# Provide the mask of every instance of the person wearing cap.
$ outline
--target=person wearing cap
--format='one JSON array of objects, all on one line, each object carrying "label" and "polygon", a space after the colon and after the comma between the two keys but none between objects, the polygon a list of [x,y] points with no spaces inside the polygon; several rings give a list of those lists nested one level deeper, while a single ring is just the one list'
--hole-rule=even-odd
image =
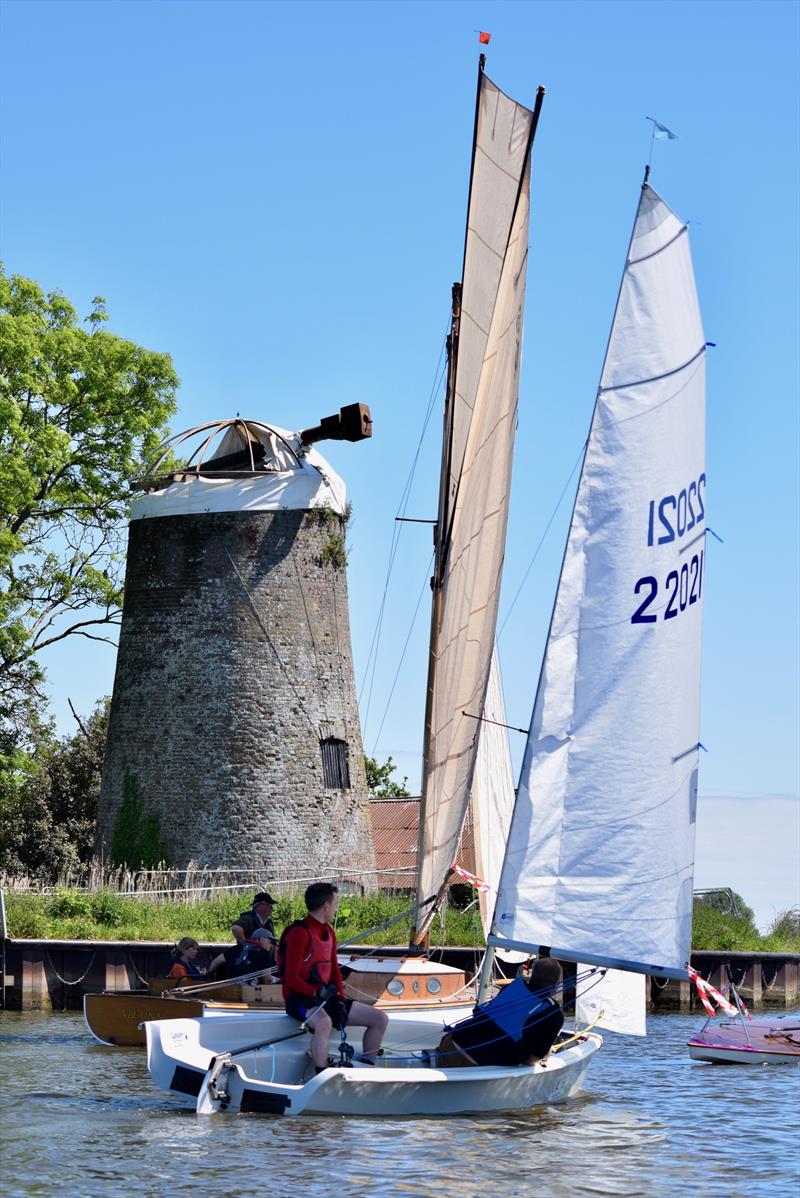
[{"label": "person wearing cap", "polygon": [[[224,967],[223,977],[232,979],[252,974],[259,970],[270,970],[275,962],[276,936],[266,928],[257,928],[252,936],[223,950],[210,964],[209,973],[214,974]],[[278,980],[266,972],[261,980],[261,984],[269,984]]]},{"label": "person wearing cap", "polygon": [[255,931],[259,929],[266,929],[277,942],[272,917],[272,912],[275,901],[268,892],[259,892],[254,897],[251,910],[242,912],[231,928],[232,934],[237,943],[242,944],[247,938],[252,938]]}]

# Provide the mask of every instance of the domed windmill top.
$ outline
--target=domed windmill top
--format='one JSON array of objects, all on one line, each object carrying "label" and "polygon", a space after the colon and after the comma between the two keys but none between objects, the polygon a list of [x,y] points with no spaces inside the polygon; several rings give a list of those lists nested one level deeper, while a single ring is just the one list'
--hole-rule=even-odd
[{"label": "domed windmill top", "polygon": [[[131,505],[131,520],[170,515],[195,515],[213,512],[301,510],[326,507],[344,516],[346,500],[344,482],[312,445],[324,439],[358,441],[372,436],[372,422],[368,405],[354,404],[343,407],[337,415],[326,417],[317,426],[294,433],[258,420],[235,418],[196,426],[168,438],[131,481],[132,489],[138,492]],[[191,451],[187,459],[180,458],[180,452]]]}]

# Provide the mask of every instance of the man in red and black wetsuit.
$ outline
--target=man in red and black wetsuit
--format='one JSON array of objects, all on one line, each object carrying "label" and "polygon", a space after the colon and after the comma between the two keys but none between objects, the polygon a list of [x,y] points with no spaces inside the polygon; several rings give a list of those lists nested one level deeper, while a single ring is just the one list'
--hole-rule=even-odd
[{"label": "man in red and black wetsuit", "polygon": [[331,925],[338,906],[338,888],[328,883],[314,883],[307,888],[304,898],[309,914],[287,932],[284,942],[283,993],[287,1013],[300,1022],[305,1022],[312,1031],[311,1055],[318,1073],[327,1067],[330,1034],[333,1027],[356,1026],[365,1028],[363,1040],[363,1059],[372,1061],[379,1050],[388,1021],[385,1012],[369,1005],[345,998],[337,956],[336,936]]}]

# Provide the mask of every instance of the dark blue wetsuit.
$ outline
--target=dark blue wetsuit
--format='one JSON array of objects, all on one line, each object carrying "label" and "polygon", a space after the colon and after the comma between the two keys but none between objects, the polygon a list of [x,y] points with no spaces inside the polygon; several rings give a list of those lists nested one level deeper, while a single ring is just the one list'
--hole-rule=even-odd
[{"label": "dark blue wetsuit", "polygon": [[520,1065],[532,1057],[540,1059],[547,1055],[564,1023],[563,1013],[557,1001],[545,993],[529,990],[523,979],[517,978],[490,1001],[477,1008],[472,1017],[452,1026],[449,1030],[453,1043],[479,1065]]}]

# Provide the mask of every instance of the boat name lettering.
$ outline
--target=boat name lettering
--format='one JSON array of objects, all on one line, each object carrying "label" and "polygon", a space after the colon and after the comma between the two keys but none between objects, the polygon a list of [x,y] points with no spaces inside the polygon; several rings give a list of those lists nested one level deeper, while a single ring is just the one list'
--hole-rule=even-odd
[{"label": "boat name lettering", "polygon": [[[656,623],[660,615],[665,621],[674,618],[696,603],[702,596],[704,549],[694,555],[689,562],[684,562],[679,569],[670,570],[661,589],[658,579],[651,575],[640,577],[634,587],[634,594],[642,599],[631,617],[631,623]],[[666,605],[656,610],[649,610],[657,598],[660,589],[666,592]]]},{"label": "boat name lettering", "polygon": [[686,487],[680,490],[677,495],[671,494],[664,496],[659,500],[650,500],[648,507],[647,532],[647,543],[648,547],[670,543],[681,538],[704,521],[705,513],[704,494],[707,476],[703,473]]}]

